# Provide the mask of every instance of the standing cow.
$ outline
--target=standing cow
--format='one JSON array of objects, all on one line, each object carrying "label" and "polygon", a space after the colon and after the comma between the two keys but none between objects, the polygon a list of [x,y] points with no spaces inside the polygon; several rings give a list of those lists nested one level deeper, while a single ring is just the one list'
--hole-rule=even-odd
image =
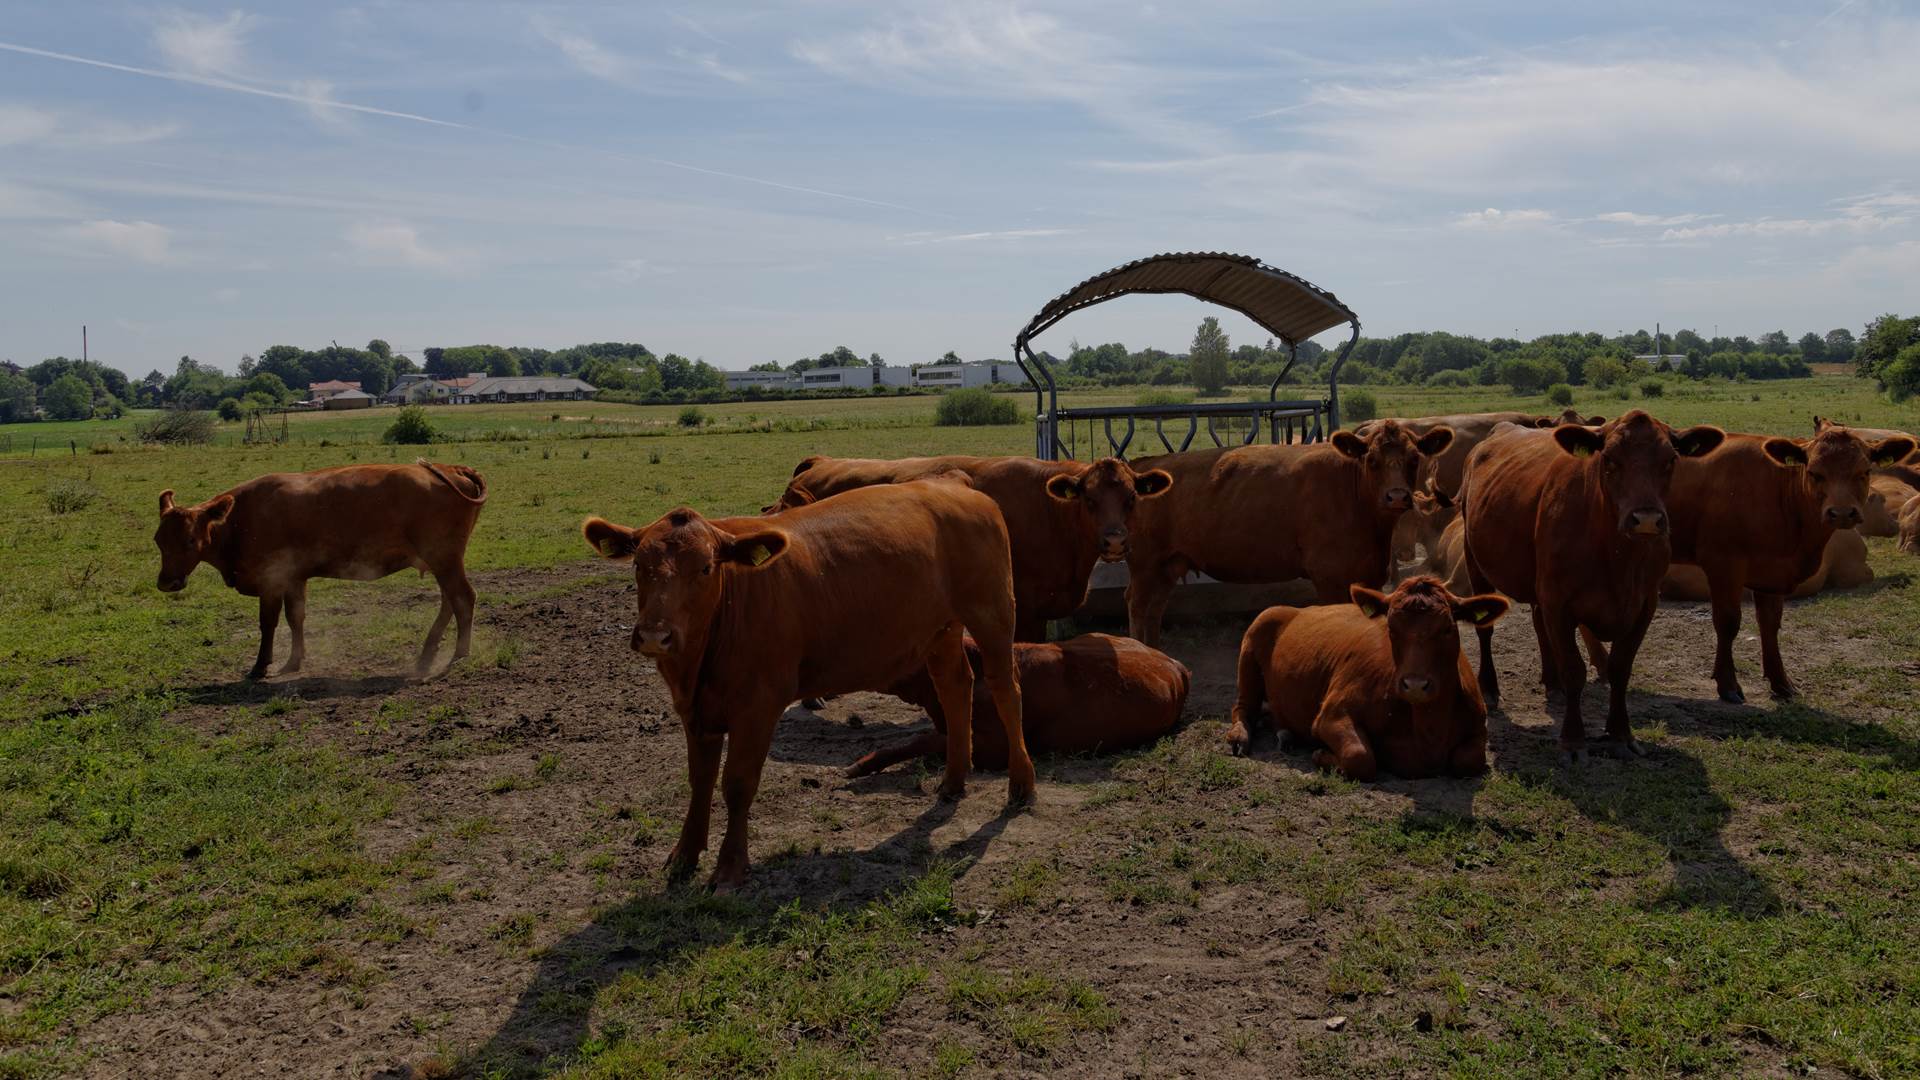
[{"label": "standing cow", "polygon": [[[1548,689],[1563,692],[1566,710],[1559,741],[1569,764],[1585,758],[1586,738],[1580,703],[1586,669],[1575,642],[1582,627],[1615,646],[1609,661],[1610,705],[1605,738],[1621,749],[1636,752],[1624,702],[1633,661],[1656,609],[1658,586],[1670,563],[1670,526],[1665,502],[1677,460],[1710,454],[1726,437],[1718,427],[1700,426],[1680,432],[1636,409],[1600,428],[1566,425],[1549,430],[1512,432],[1482,444],[1471,460],[1464,508],[1466,564],[1475,591],[1496,590],[1530,605]],[[1500,700],[1490,627],[1480,627],[1479,683],[1489,706]]]},{"label": "standing cow", "polygon": [[[1023,727],[1029,751],[1071,754],[1113,752],[1151,743],[1171,731],[1179,721],[1190,686],[1191,673],[1182,663],[1134,640],[1093,633],[1054,643],[1015,643],[1014,660],[1022,695]],[[904,760],[936,754],[943,748],[949,719],[941,708],[938,689],[923,670],[894,685],[888,692],[927,711],[935,730],[865,755],[847,770],[850,778],[867,775]],[[986,701],[976,694],[972,716],[975,763],[988,768],[1005,768],[1009,751]],[[973,671],[981,671],[977,644],[969,636],[965,644]]]},{"label": "standing cow", "polygon": [[1380,768],[1404,778],[1476,774],[1486,771],[1487,709],[1460,646],[1456,621],[1488,628],[1506,612],[1509,602],[1495,594],[1458,598],[1431,576],[1409,578],[1389,595],[1358,585],[1351,587],[1352,603],[1314,608],[1272,607],[1259,615],[1244,635],[1238,659],[1237,692],[1226,737],[1231,752],[1245,754],[1264,700],[1281,730],[1321,744],[1313,761],[1358,781],[1371,780]]},{"label": "standing cow", "polygon": [[1087,464],[1020,457],[948,456],[892,460],[810,457],[800,463],[775,510],[786,510],[866,486],[906,482],[946,474],[959,474],[997,504],[1005,520],[1012,550],[1018,641],[1044,641],[1047,620],[1069,617],[1083,606],[1095,562],[1118,562],[1129,555],[1129,526],[1139,500],[1160,496],[1173,482],[1165,470],[1136,471],[1120,458],[1107,458]]},{"label": "standing cow", "polygon": [[[667,868],[676,880],[691,876],[707,843],[712,794],[725,748],[724,796],[729,822],[710,883],[729,890],[744,882],[748,865],[748,817],[777,722],[788,704],[803,697],[886,689],[924,668],[949,716],[970,717],[974,679],[962,637],[970,631],[1009,746],[1009,799],[1016,804],[1031,800],[1036,776],[1022,733],[1021,697],[1012,662],[1013,597],[1007,529],[992,500],[958,482],[931,481],[866,489],[764,517],[708,519],[688,508],[677,508],[644,528],[629,528],[593,516],[582,525],[586,541],[606,558],[633,562],[639,607],[630,645],[656,663],[687,737],[691,802]],[[942,797],[961,797],[971,762],[971,723],[949,724]]]},{"label": "standing cow", "polygon": [[1176,585],[1188,572],[1198,570],[1227,583],[1265,583],[1310,577],[1322,603],[1345,603],[1351,583],[1381,585],[1392,571],[1392,537],[1398,517],[1413,506],[1412,493],[1420,461],[1447,448],[1452,431],[1440,426],[1417,438],[1394,420],[1377,425],[1366,438],[1337,430],[1326,443],[1306,445],[1255,445],[1162,455],[1135,463],[1172,474],[1172,492],[1140,506],[1134,528],[1127,597],[1131,636],[1157,645],[1162,617]]},{"label": "standing cow", "polygon": [[417,660],[417,674],[428,673],[449,619],[457,619],[456,662],[470,652],[475,593],[464,571],[464,552],[487,494],[481,474],[465,466],[421,461],[412,465],[359,465],[260,476],[193,507],[176,506],[171,488],[159,494],[160,522],[153,539],[162,554],[157,586],[163,592],[180,591],[199,562],[216,568],[229,588],[259,599],[260,646],[248,679],[264,678],[272,660],[275,630],[283,608],[292,636],[292,651],[280,674],[299,672],[305,656],[306,581],[315,577],[373,581],[409,567],[434,576],[441,590],[441,605]]},{"label": "standing cow", "polygon": [[1742,593],[1752,589],[1762,648],[1763,670],[1775,698],[1787,699],[1797,692],[1780,655],[1778,636],[1786,598],[1818,570],[1836,530],[1851,530],[1862,523],[1869,496],[1869,470],[1899,463],[1915,450],[1915,439],[1900,434],[1867,441],[1843,426],[1823,423],[1813,440],[1733,433],[1713,457],[1679,464],[1667,502],[1672,520],[1672,560],[1700,567],[1706,576],[1716,637],[1713,673],[1720,698],[1733,703],[1746,700],[1732,661],[1732,643],[1740,627]]}]

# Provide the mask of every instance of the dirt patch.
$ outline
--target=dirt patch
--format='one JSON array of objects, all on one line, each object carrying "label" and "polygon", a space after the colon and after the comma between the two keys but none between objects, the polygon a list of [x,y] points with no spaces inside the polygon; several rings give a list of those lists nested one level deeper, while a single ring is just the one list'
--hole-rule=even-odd
[{"label": "dirt patch", "polygon": [[[959,805],[937,801],[930,776],[911,765],[852,782],[839,771],[859,756],[927,723],[919,711],[877,694],[847,695],[817,714],[791,709],[779,729],[754,813],[751,904],[849,908],[895,888],[934,858],[964,861],[955,896],[979,918],[925,938],[923,961],[934,973],[871,1051],[880,1066],[922,1072],[940,1042],[975,1045],[994,1072],[1269,1075],[1389,1066],[1387,1033],[1409,1031],[1433,1005],[1413,989],[1354,1001],[1330,966],[1336,943],[1366,928],[1366,903],[1314,878],[1315,836],[1338,822],[1416,813],[1470,815],[1479,782],[1389,780],[1364,788],[1320,779],[1301,750],[1264,749],[1246,764],[1219,755],[1220,724],[1232,701],[1238,620],[1175,627],[1167,649],[1195,672],[1187,726],[1166,746],[1127,759],[1045,759],[1038,807],[1024,814],[1003,814],[1004,774],[979,774]],[[602,988],[637,961],[632,903],[664,888],[656,870],[673,842],[686,797],[684,742],[656,673],[627,649],[634,602],[631,582],[589,562],[548,571],[483,576],[483,632],[514,647],[474,658],[426,684],[406,679],[408,654],[378,660],[337,635],[303,675],[253,688],[215,679],[196,691],[186,719],[210,731],[271,722],[363,753],[397,793],[396,810],[365,837],[370,850],[402,866],[376,904],[392,912],[387,933],[336,944],[339,961],[306,977],[166,997],[80,1033],[91,1076],[404,1076],[421,1064],[475,1053],[529,1063],[574,1047],[591,1018],[551,1002]],[[1124,1018],[1111,1032],[1078,1035],[1074,1052],[1045,1059],[1011,1052],[947,1016],[938,994],[946,965],[963,962],[1044,971],[1089,982]],[[1749,714],[1713,701],[1705,610],[1678,604],[1662,610],[1640,658],[1634,720],[1683,731]],[[1502,770],[1552,768],[1554,723],[1542,698],[1533,640],[1522,612],[1501,631],[1498,660],[1507,702],[1492,724],[1492,751]],[[341,597],[312,618],[350,627],[372,605],[432,613],[429,588]],[[1194,851],[1193,885],[1133,869],[1166,844]],[[1230,865],[1241,851],[1283,853],[1298,866]],[[1790,667],[1833,649],[1788,635]],[[1603,688],[1589,690],[1589,726],[1597,732],[1606,704]],[[284,713],[257,708],[277,695],[299,699]]]}]

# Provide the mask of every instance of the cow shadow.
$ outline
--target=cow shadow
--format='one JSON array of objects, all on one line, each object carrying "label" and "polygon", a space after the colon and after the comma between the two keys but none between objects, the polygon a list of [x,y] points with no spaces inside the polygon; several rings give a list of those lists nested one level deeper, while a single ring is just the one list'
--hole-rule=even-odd
[{"label": "cow shadow", "polygon": [[1882,755],[1903,768],[1920,768],[1920,742],[1908,739],[1878,722],[1857,720],[1808,705],[1800,700],[1776,703],[1730,704],[1714,698],[1699,698],[1660,694],[1639,695],[1673,733],[1718,741],[1731,738],[1759,738],[1857,753]]},{"label": "cow shadow", "polygon": [[[1021,809],[1007,808],[969,835],[936,851],[931,836],[954,817],[957,804],[935,799],[910,824],[865,852],[787,854],[755,861],[744,895],[719,897],[694,884],[640,893],[596,915],[592,923],[543,950],[537,971],[521,991],[510,1013],[481,1045],[462,1056],[459,1075],[521,1075],[554,1067],[578,1050],[591,1034],[586,1002],[625,976],[647,977],[741,937],[768,933],[800,907],[817,914],[853,913],[886,896],[903,894],[923,878],[938,874],[957,881],[977,864]],[[413,1075],[403,1068],[378,1075],[396,1080]]]},{"label": "cow shadow", "polygon": [[181,693],[191,704],[223,706],[261,705],[276,699],[297,698],[306,701],[347,701],[390,696],[420,683],[417,678],[395,674],[378,674],[350,678],[326,675],[305,675],[273,680],[255,680],[237,679],[231,682],[211,682],[183,689]]},{"label": "cow shadow", "polygon": [[[1495,749],[1494,771],[1528,788],[1560,798],[1593,823],[1634,832],[1664,852],[1672,867],[1672,882],[1642,903],[1653,910],[1713,909],[1737,916],[1760,918],[1776,915],[1783,905],[1772,887],[1726,846],[1724,832],[1733,815],[1733,805],[1714,788],[1701,758],[1677,745],[1640,743],[1645,757],[1610,757],[1594,752],[1584,764],[1563,766],[1557,740],[1560,713],[1557,704],[1549,709],[1553,722],[1546,727],[1520,727],[1503,707],[1489,710],[1490,737]],[[1588,720],[1590,743],[1606,711],[1606,688],[1589,686],[1583,705]],[[1647,696],[1629,691],[1629,713],[1644,723],[1652,711]]]}]

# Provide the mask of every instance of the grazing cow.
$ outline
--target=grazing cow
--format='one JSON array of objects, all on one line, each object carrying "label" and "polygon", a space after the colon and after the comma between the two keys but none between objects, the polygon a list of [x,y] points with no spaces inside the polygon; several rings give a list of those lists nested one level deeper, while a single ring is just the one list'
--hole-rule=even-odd
[{"label": "grazing cow", "polygon": [[[1058,643],[1016,643],[1012,650],[1022,696],[1023,725],[1028,751],[1072,754],[1112,752],[1152,743],[1173,729],[1181,715],[1192,678],[1184,664],[1134,640],[1100,634],[1086,634]],[[917,672],[888,690],[891,694],[928,711],[935,730],[864,756],[847,770],[850,777],[866,776],[902,761],[939,753],[944,747],[948,721],[933,682],[925,671]],[[1006,767],[1008,747],[982,695],[976,692],[972,715],[975,764],[992,770]],[[975,673],[981,670],[977,647],[970,637],[964,642]]]},{"label": "grazing cow", "polygon": [[1453,433],[1440,426],[1417,438],[1393,420],[1378,425],[1365,440],[1348,431],[1335,431],[1327,442],[1307,445],[1255,445],[1162,455],[1135,464],[1165,470],[1173,476],[1172,493],[1141,505],[1134,528],[1127,597],[1131,636],[1150,645],[1158,642],[1161,619],[1175,586],[1189,571],[1198,570],[1227,583],[1265,583],[1309,577],[1323,603],[1345,603],[1351,583],[1382,585],[1393,570],[1391,539],[1398,516],[1411,508],[1415,474],[1422,458],[1444,451]]},{"label": "grazing cow", "polygon": [[433,574],[441,590],[441,606],[417,661],[417,674],[427,674],[449,619],[458,619],[454,661],[469,655],[475,594],[464,570],[464,551],[487,495],[481,474],[465,466],[421,461],[411,465],[358,465],[259,476],[193,507],[176,506],[171,488],[159,494],[160,522],[153,539],[162,554],[157,586],[163,592],[180,591],[199,562],[216,568],[229,588],[259,599],[260,646],[248,679],[264,678],[272,659],[275,630],[283,609],[292,637],[292,651],[280,674],[299,672],[305,656],[306,581],[316,577],[371,581],[408,568]]},{"label": "grazing cow", "polygon": [[[1875,576],[1868,560],[1868,548],[1859,530],[1841,529],[1834,531],[1824,550],[1817,570],[1793,589],[1789,598],[1804,598],[1829,589],[1840,590],[1857,588],[1871,582]],[[1705,571],[1696,565],[1673,562],[1661,584],[1661,599],[1704,602],[1711,599],[1710,585]]]},{"label": "grazing cow", "polygon": [[[1022,737],[1021,698],[1012,661],[1013,597],[1007,529],[992,500],[961,483],[934,481],[863,489],[768,517],[707,519],[689,508],[675,509],[644,528],[629,528],[593,516],[582,525],[586,542],[607,558],[634,562],[638,610],[630,646],[655,662],[686,733],[692,801],[667,867],[675,880],[690,877],[707,842],[711,800],[725,745],[723,791],[729,821],[710,884],[728,890],[744,882],[748,863],[748,817],[777,722],[788,704],[803,697],[888,688],[924,668],[948,715],[972,716],[973,677],[962,637],[970,631],[1010,749],[1009,802],[1024,803],[1034,794],[1034,770]],[[949,725],[942,797],[961,797],[971,763],[971,723]]]},{"label": "grazing cow", "polygon": [[1672,519],[1672,560],[1699,566],[1707,578],[1716,638],[1714,677],[1720,698],[1733,703],[1746,700],[1733,664],[1732,645],[1740,625],[1742,592],[1752,589],[1760,634],[1764,672],[1776,699],[1792,698],[1796,688],[1785,670],[1777,642],[1784,599],[1818,570],[1835,530],[1853,528],[1862,522],[1872,467],[1894,465],[1914,451],[1915,439],[1902,435],[1867,442],[1845,426],[1825,424],[1811,441],[1734,433],[1711,459],[1684,462],[1677,468],[1667,503]]},{"label": "grazing cow", "polygon": [[1487,710],[1460,646],[1456,620],[1489,627],[1508,610],[1508,602],[1497,594],[1458,598],[1431,576],[1405,580],[1390,595],[1359,585],[1351,586],[1351,604],[1304,609],[1281,606],[1266,609],[1246,631],[1239,651],[1236,698],[1226,739],[1232,753],[1246,754],[1264,700],[1278,728],[1325,747],[1314,754],[1315,763],[1361,781],[1371,780],[1379,768],[1405,778],[1476,774],[1486,771]]},{"label": "grazing cow", "polygon": [[[1546,431],[1518,432],[1485,442],[1473,456],[1463,512],[1468,573],[1476,591],[1496,590],[1530,605],[1548,690],[1564,692],[1565,714],[1559,741],[1569,764],[1585,758],[1586,740],[1580,705],[1585,671],[1575,640],[1581,626],[1615,645],[1609,664],[1610,705],[1605,738],[1619,748],[1635,752],[1624,700],[1633,661],[1655,611],[1658,586],[1670,563],[1669,528],[1665,499],[1677,459],[1711,453],[1725,437],[1720,429],[1704,425],[1679,433],[1637,409],[1601,427],[1565,425]],[[1489,706],[1500,700],[1490,627],[1480,627],[1479,683]]]},{"label": "grazing cow", "polygon": [[1158,497],[1172,482],[1166,471],[1136,471],[1120,458],[1107,458],[1089,464],[1018,457],[950,456],[891,460],[814,457],[801,461],[775,510],[787,509],[867,486],[903,482],[949,473],[963,474],[974,488],[993,498],[1005,519],[1012,549],[1018,641],[1044,641],[1047,620],[1069,617],[1084,604],[1094,563],[1124,560],[1129,551],[1129,526],[1137,500]]}]

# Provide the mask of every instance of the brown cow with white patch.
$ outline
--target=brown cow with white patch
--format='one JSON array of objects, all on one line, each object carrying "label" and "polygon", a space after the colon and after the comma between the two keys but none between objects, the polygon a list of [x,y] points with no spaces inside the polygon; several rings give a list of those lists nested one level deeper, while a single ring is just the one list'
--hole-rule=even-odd
[{"label": "brown cow with white patch", "polygon": [[[725,748],[724,796],[729,821],[710,884],[728,890],[744,882],[748,863],[748,816],[777,723],[788,704],[804,697],[888,688],[925,669],[949,715],[971,716],[974,678],[962,640],[969,631],[978,643],[978,660],[1010,746],[1009,800],[1017,805],[1033,798],[1034,769],[1025,747],[1011,647],[1014,623],[1011,561],[1005,524],[991,499],[959,482],[935,481],[866,488],[771,516],[709,519],[688,508],[678,508],[643,528],[629,528],[594,517],[583,523],[583,536],[604,557],[634,562],[638,611],[630,645],[655,662],[686,733],[691,791],[689,810],[667,868],[677,880],[691,875],[707,843],[712,796]],[[970,723],[949,725],[943,797],[960,798],[972,760]]]},{"label": "brown cow with white patch", "polygon": [[1445,450],[1453,433],[1441,426],[1417,438],[1392,420],[1379,424],[1365,440],[1349,431],[1335,431],[1326,442],[1306,445],[1254,445],[1170,454],[1135,462],[1136,466],[1166,470],[1174,478],[1171,493],[1141,505],[1134,526],[1127,598],[1131,636],[1152,645],[1158,642],[1162,616],[1178,581],[1195,569],[1227,583],[1267,583],[1309,577],[1322,603],[1345,603],[1350,584],[1382,585],[1392,572],[1392,536],[1399,516],[1411,507],[1415,476],[1422,459]]},{"label": "brown cow with white patch", "polygon": [[216,568],[229,588],[259,599],[260,646],[248,679],[264,678],[272,660],[275,630],[283,609],[292,635],[292,651],[280,674],[299,672],[305,656],[306,581],[314,577],[370,581],[410,568],[434,575],[441,591],[441,606],[417,660],[417,674],[427,674],[449,619],[457,620],[455,662],[470,652],[475,593],[464,571],[464,552],[487,494],[481,474],[465,466],[422,461],[412,465],[368,464],[260,476],[193,507],[176,506],[171,488],[159,494],[160,524],[153,538],[163,558],[156,586],[163,592],[180,591],[199,562]]},{"label": "brown cow with white patch", "polygon": [[[1586,736],[1580,708],[1586,670],[1575,641],[1582,626],[1615,645],[1609,664],[1610,704],[1605,739],[1625,751],[1636,752],[1624,702],[1632,664],[1657,606],[1657,590],[1670,562],[1669,523],[1665,500],[1677,460],[1711,453],[1725,437],[1720,429],[1704,425],[1679,432],[1637,409],[1599,428],[1565,425],[1550,430],[1514,432],[1486,442],[1473,455],[1463,511],[1468,571],[1476,591],[1496,590],[1530,604],[1547,688],[1563,692],[1567,704],[1559,741],[1569,763],[1585,758]],[[1499,693],[1490,628],[1481,627],[1478,679],[1488,705],[1498,705]]]},{"label": "brown cow with white patch", "polygon": [[1740,626],[1742,593],[1752,589],[1761,642],[1763,669],[1775,698],[1793,697],[1795,685],[1785,671],[1777,640],[1786,597],[1818,570],[1835,529],[1852,529],[1863,521],[1871,468],[1895,465],[1915,450],[1915,439],[1901,434],[1868,442],[1844,426],[1826,424],[1812,440],[1732,433],[1713,457],[1679,465],[1667,502],[1672,522],[1672,559],[1701,567],[1708,582],[1716,640],[1714,676],[1720,698],[1733,703],[1746,700],[1733,665],[1732,644]]},{"label": "brown cow with white patch", "polygon": [[1238,659],[1237,694],[1226,737],[1231,753],[1246,753],[1264,701],[1279,729],[1325,747],[1314,754],[1315,763],[1361,781],[1371,780],[1380,768],[1404,778],[1479,774],[1487,769],[1487,710],[1460,645],[1456,621],[1488,628],[1508,610],[1508,602],[1495,594],[1458,598],[1431,576],[1408,579],[1389,595],[1358,585],[1351,587],[1351,603],[1313,608],[1271,607],[1256,618],[1243,637]]},{"label": "brown cow with white patch", "polygon": [[1129,551],[1129,527],[1137,501],[1162,495],[1172,480],[1163,470],[1135,470],[1121,459],[1107,458],[1087,464],[1020,457],[948,456],[892,460],[810,457],[800,463],[775,510],[789,509],[867,486],[906,482],[949,473],[963,474],[971,485],[994,500],[1005,519],[1012,548],[1018,641],[1044,640],[1047,620],[1069,617],[1083,606],[1095,562],[1124,560]]},{"label": "brown cow with white patch", "polygon": [[[1152,743],[1173,729],[1180,719],[1192,677],[1184,664],[1132,639],[1094,633],[1054,643],[1016,643],[1012,649],[1022,695],[1023,728],[1029,752],[1073,754],[1109,753]],[[918,672],[889,689],[891,694],[926,710],[935,730],[866,755],[847,770],[850,777],[866,776],[900,762],[941,752],[948,723],[935,686],[926,672]],[[975,764],[990,769],[1004,768],[1009,754],[997,721],[979,694],[975,695],[972,717]],[[977,646],[969,636],[965,643],[974,672],[981,671]]]}]

